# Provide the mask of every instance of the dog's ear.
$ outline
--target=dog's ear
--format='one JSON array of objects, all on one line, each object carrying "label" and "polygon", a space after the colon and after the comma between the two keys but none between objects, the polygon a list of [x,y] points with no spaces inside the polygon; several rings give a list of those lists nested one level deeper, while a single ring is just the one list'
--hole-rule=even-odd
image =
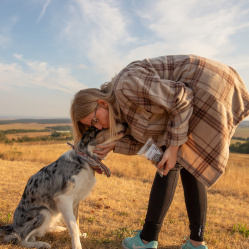
[{"label": "dog's ear", "polygon": [[99,130],[96,128],[97,127],[91,126],[88,130],[84,132],[80,142],[79,143],[78,147],[80,148],[84,148],[90,141],[94,139],[101,130]]}]

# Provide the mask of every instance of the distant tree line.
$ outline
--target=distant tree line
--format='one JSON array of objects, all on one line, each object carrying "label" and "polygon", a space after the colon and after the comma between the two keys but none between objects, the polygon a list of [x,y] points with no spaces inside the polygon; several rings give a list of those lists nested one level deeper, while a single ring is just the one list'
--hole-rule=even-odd
[{"label": "distant tree line", "polygon": [[[20,143],[25,142],[46,141],[57,141],[72,140],[73,136],[72,135],[71,126],[52,126],[50,127],[46,127],[45,129],[41,130],[35,130],[29,129],[31,130],[17,129],[12,129],[4,131],[0,131],[0,143],[7,143],[5,144],[17,142]],[[34,132],[51,132],[51,134],[49,135],[45,135],[33,137],[25,136],[10,139],[5,135],[9,134],[28,133],[32,133]]]},{"label": "distant tree line", "polygon": [[239,153],[249,154],[249,142],[247,138],[247,142],[242,143],[238,142],[234,143],[235,144],[230,145],[229,150],[230,148],[230,152],[234,152]]},{"label": "distant tree line", "polygon": [[31,130],[23,129],[11,129],[3,131],[0,131],[0,133],[7,134],[12,134],[25,133],[40,132],[48,132],[52,130],[50,129],[46,129],[48,128],[41,130],[37,130],[29,129]]},{"label": "distant tree line", "polygon": [[249,141],[249,136],[248,138],[238,137],[233,137],[232,139],[243,141]]},{"label": "distant tree line", "polygon": [[70,133],[56,132],[52,133],[51,135],[43,136],[32,137],[24,136],[16,138],[9,139],[6,135],[1,132],[0,133],[0,143],[4,143],[8,144],[16,142],[20,143],[27,142],[46,141],[67,141],[72,140],[73,137],[71,131]]},{"label": "distant tree line", "polygon": [[52,126],[46,127],[46,129],[50,129],[58,131],[71,131],[72,130],[72,126],[67,125],[65,126]]}]

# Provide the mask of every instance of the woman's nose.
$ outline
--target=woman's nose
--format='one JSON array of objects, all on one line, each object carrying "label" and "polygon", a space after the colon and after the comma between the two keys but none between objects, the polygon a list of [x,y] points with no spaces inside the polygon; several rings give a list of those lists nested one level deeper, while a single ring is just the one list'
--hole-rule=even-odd
[{"label": "woman's nose", "polygon": [[100,123],[96,123],[94,126],[99,130],[102,130],[103,127],[102,126]]}]

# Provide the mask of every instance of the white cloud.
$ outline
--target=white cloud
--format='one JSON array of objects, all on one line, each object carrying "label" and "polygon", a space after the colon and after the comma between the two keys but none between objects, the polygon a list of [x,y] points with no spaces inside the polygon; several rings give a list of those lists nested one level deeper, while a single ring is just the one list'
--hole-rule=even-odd
[{"label": "white cloud", "polygon": [[[145,8],[139,10],[138,14],[144,21],[152,32],[155,40],[161,40],[165,42],[173,52],[188,52],[195,53],[210,57],[216,57],[229,52],[235,48],[229,39],[242,28],[246,28],[249,24],[248,20],[243,20],[247,13],[243,8],[243,1],[238,1],[234,4],[225,0],[218,0],[200,1],[196,0],[186,1],[177,0],[173,1],[163,1],[161,0],[152,5],[145,5]],[[151,12],[147,10],[151,8]]]},{"label": "white cloud", "polygon": [[87,55],[87,57],[92,62],[95,71],[103,74],[108,77],[112,77],[115,72],[119,71],[121,66],[123,66],[123,61],[119,61],[123,54],[120,48],[122,46],[136,41],[136,38],[131,36],[127,28],[127,22],[129,22],[122,13],[121,7],[120,7],[118,2],[114,0],[74,0],[68,9],[70,13],[69,17],[63,27],[62,35],[78,47],[82,54]]},{"label": "white cloud", "polygon": [[[248,8],[243,7],[244,1],[210,0],[206,1],[192,0],[187,1],[177,0],[173,1],[169,0],[155,0],[157,1],[144,0],[143,4],[133,1],[133,11],[137,10],[136,15],[129,12],[130,8],[125,9],[121,6],[122,2],[113,0],[72,0],[69,9],[68,18],[64,26],[63,33],[64,37],[74,43],[82,54],[86,55],[93,65],[96,73],[100,73],[107,77],[111,77],[131,61],[148,57],[152,57],[167,54],[193,53],[219,60],[229,54],[235,53],[237,48],[231,40],[232,37],[243,29],[247,29],[249,24],[248,17]],[[141,41],[140,35],[130,28],[139,23],[141,29],[148,33],[147,38]],[[126,1],[126,6],[130,3]]]},{"label": "white cloud", "polygon": [[12,40],[11,36],[11,32],[14,25],[15,25],[19,18],[17,16],[13,16],[4,21],[5,22],[1,25],[0,36],[0,46],[1,48],[5,48],[9,46]]},{"label": "white cloud", "polygon": [[85,86],[73,78],[71,74],[71,70],[69,68],[61,67],[56,68],[51,66],[46,62],[32,61],[23,58],[23,56],[18,54],[14,54],[14,57],[17,59],[19,63],[6,64],[0,63],[0,76],[1,74],[0,83],[0,89],[5,91],[10,89],[16,86],[36,88],[42,87],[43,88],[54,89],[65,92],[73,93],[81,89],[87,88]]},{"label": "white cloud", "polygon": [[[53,91],[45,91],[45,89],[56,89],[63,95],[69,96],[79,90],[87,87],[73,77],[73,73],[93,87],[109,79],[130,62],[134,60],[153,57],[168,54],[193,53],[219,60],[234,67],[239,73],[241,72],[245,82],[249,82],[248,70],[249,66],[249,52],[246,40],[240,43],[241,36],[244,40],[249,38],[249,7],[248,0],[155,0],[131,1],[113,0],[73,0],[67,1],[33,0],[28,5],[29,8],[20,10],[20,21],[15,34],[12,38],[13,28],[19,20],[18,16],[12,16],[1,23],[0,38],[0,48],[12,48],[25,55],[15,54],[12,63],[0,62],[0,90],[5,97],[5,92],[19,86],[38,94],[42,88],[42,93],[49,92],[53,95]],[[76,62],[73,66],[68,65],[62,66],[53,66],[48,62],[51,48],[56,48],[52,60],[55,64],[56,56]],[[45,62],[30,56],[39,56],[39,53],[31,51],[37,44],[34,35],[32,40],[28,34],[39,32],[40,45],[43,41],[45,46],[39,47],[44,54]],[[26,14],[32,21],[34,16],[29,12],[38,7],[37,22],[44,18],[47,22],[32,23],[27,30],[26,21],[28,20],[21,15]],[[13,37],[22,37],[16,42]],[[69,42],[70,48],[65,44],[65,40]],[[44,39],[50,44],[45,49],[46,43]],[[12,61],[7,56],[5,61]],[[9,53],[6,49],[3,54]]]},{"label": "white cloud", "polygon": [[37,20],[38,23],[40,20],[41,20],[45,13],[48,6],[49,6],[50,2],[50,0],[47,0],[44,5],[42,9],[41,13]]}]

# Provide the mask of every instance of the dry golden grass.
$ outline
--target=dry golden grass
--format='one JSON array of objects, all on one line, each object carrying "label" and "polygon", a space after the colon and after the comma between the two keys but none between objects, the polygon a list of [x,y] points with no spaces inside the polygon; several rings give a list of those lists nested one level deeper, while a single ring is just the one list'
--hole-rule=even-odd
[{"label": "dry golden grass", "polygon": [[[104,163],[112,170],[112,176],[108,178],[102,175],[96,175],[97,183],[89,197],[80,206],[80,229],[82,233],[87,233],[87,239],[81,239],[83,248],[92,249],[121,248],[121,242],[124,237],[129,236],[132,231],[141,229],[146,212],[150,189],[156,169],[147,161],[137,156],[131,157],[110,153]],[[208,244],[209,249],[249,249],[249,237],[245,237],[237,231],[233,231],[234,226],[240,224],[246,225],[249,230],[249,213],[248,209],[249,199],[248,191],[249,179],[248,155],[231,154],[226,173],[208,192],[208,213],[205,239]],[[0,183],[0,225],[11,223],[14,211],[20,199],[28,178],[42,167],[55,160],[69,148],[65,143],[41,143],[29,144],[0,145],[1,166]],[[183,237],[189,233],[187,216],[181,182],[179,182],[174,199],[166,218],[159,239],[159,249],[180,249]],[[52,248],[62,248],[67,249],[71,248],[71,240],[67,231],[59,234],[51,233],[45,236],[42,240],[52,244]],[[0,249],[15,248],[22,248],[18,246],[0,244]]]},{"label": "dry golden grass", "polygon": [[0,124],[0,130],[18,129],[22,129],[31,130],[29,129],[36,130],[42,130],[46,128],[46,127],[55,126],[60,126],[73,125],[70,123],[54,124],[46,124],[30,123],[15,123],[11,124]]},{"label": "dry golden grass", "polygon": [[47,136],[51,135],[51,132],[31,132],[29,133],[21,133],[11,134],[7,134],[6,137],[11,140],[11,139],[15,138],[14,139],[25,137],[34,137],[43,136]]},{"label": "dry golden grass", "polygon": [[1,144],[0,142],[0,158],[11,161],[15,160],[18,161],[26,161],[39,162],[43,163],[48,164],[57,159],[58,156],[62,154],[69,149],[69,148],[66,143],[67,142],[57,143],[56,143],[52,141],[50,142],[21,143],[5,144]]}]

